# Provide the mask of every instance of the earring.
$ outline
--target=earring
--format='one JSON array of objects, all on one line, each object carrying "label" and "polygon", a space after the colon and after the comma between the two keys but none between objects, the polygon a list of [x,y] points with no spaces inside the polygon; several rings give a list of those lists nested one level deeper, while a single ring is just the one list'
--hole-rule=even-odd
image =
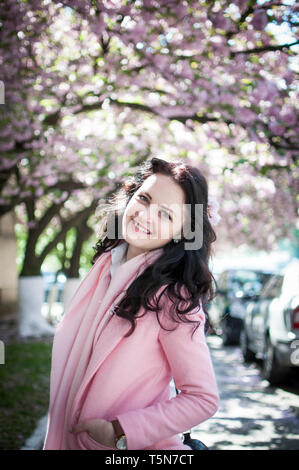
[{"label": "earring", "polygon": [[177,244],[180,240],[178,239],[173,239],[173,242]]}]

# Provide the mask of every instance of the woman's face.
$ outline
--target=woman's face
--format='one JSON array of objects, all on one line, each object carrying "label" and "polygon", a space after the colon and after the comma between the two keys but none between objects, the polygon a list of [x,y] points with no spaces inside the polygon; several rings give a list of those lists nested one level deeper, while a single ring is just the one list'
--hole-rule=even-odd
[{"label": "woman's face", "polygon": [[123,238],[127,241],[131,250],[136,254],[146,251],[162,247],[174,238],[181,238],[184,216],[184,193],[182,189],[171,177],[158,173],[152,175],[146,179],[142,185],[130,200],[125,210],[122,225]]}]

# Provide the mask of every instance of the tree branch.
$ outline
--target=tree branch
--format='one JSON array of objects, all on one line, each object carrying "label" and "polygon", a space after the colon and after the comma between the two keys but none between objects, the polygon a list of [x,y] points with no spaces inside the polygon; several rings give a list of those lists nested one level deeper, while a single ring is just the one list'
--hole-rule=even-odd
[{"label": "tree branch", "polygon": [[63,201],[59,203],[54,203],[44,212],[43,216],[39,219],[38,224],[38,230],[40,234],[43,232],[46,227],[57,213],[63,206],[65,201]]},{"label": "tree branch", "polygon": [[[135,110],[146,112],[150,113],[157,116],[160,116],[160,113],[149,106],[137,103],[131,102],[118,101],[117,99],[109,98],[110,102],[120,107],[128,107]],[[185,123],[189,119],[198,122],[202,123],[213,122],[217,122],[220,120],[217,118],[206,116],[198,116],[195,114],[184,116],[174,114],[173,116],[168,116],[168,120],[176,120]],[[78,114],[82,112],[86,112],[99,109],[100,103],[93,103],[91,104],[83,104],[81,108],[74,112]],[[228,124],[233,123],[233,121],[227,120],[220,121]]]},{"label": "tree branch", "polygon": [[[56,183],[56,184],[52,186],[48,186],[45,194],[50,193],[55,189],[59,189],[62,191],[71,191],[77,189],[85,189],[88,187],[81,182],[77,182],[70,180],[66,180],[64,181],[60,181]],[[35,200],[34,194],[23,198],[17,195],[10,199],[10,204],[4,205],[0,205],[0,217],[11,211],[14,207],[22,203],[30,202]]]},{"label": "tree branch", "polygon": [[98,203],[95,199],[88,208],[85,208],[80,212],[71,217],[67,220],[62,220],[62,227],[60,231],[53,240],[49,242],[42,252],[38,257],[41,265],[47,255],[54,249],[58,242],[62,240],[66,232],[71,228],[77,226],[96,209]]},{"label": "tree branch", "polygon": [[238,54],[245,54],[258,53],[272,51],[276,51],[286,49],[288,49],[293,46],[299,44],[299,40],[297,40],[292,43],[279,45],[271,45],[244,50],[237,51],[233,51],[230,53],[230,57],[233,57]]}]

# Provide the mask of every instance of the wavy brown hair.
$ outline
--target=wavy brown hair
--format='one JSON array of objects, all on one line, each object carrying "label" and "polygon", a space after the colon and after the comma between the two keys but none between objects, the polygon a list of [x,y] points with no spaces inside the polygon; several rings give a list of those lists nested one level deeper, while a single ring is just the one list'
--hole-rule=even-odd
[{"label": "wavy brown hair", "polygon": [[[159,303],[162,295],[166,294],[171,301],[170,315],[173,320],[178,323],[182,321],[197,324],[193,332],[199,327],[201,321],[195,321],[184,318],[185,315],[198,307],[201,300],[206,319],[205,330],[206,334],[210,325],[207,308],[209,302],[215,297],[215,291],[213,285],[216,281],[209,269],[208,265],[211,254],[211,245],[216,239],[216,235],[210,223],[207,212],[208,192],[208,185],[206,179],[199,169],[179,161],[167,161],[155,157],[150,160],[141,164],[135,174],[127,179],[102,208],[100,235],[99,239],[94,247],[96,251],[92,259],[92,265],[103,252],[107,252],[122,242],[123,237],[118,232],[125,209],[131,198],[147,178],[153,174],[158,173],[172,177],[175,182],[181,186],[185,196],[185,204],[189,204],[191,216],[191,229],[194,234],[195,226],[195,204],[203,204],[202,231],[203,235],[202,246],[198,249],[184,250],[184,237],[177,243],[170,241],[162,247],[163,251],[160,257],[132,282],[122,300],[115,308],[115,314],[130,321],[132,326],[126,337],[130,335],[135,331],[137,314],[142,307],[147,311],[154,311],[161,327],[166,330],[160,322],[158,313],[161,309]],[[113,239],[107,236],[107,227],[112,222],[116,230]],[[158,299],[156,295],[160,289],[164,288]],[[193,241],[188,238],[188,243]],[[180,308],[183,304],[186,308]]]}]

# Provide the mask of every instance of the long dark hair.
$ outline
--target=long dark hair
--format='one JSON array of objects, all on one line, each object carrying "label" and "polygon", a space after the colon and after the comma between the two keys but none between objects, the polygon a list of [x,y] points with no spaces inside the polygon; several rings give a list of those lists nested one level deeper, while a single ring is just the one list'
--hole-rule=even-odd
[{"label": "long dark hair", "polygon": [[[171,301],[170,316],[176,322],[188,322],[197,324],[193,332],[199,327],[201,321],[192,321],[183,316],[199,306],[200,300],[206,317],[205,328],[206,334],[210,326],[207,308],[208,304],[214,297],[215,293],[213,285],[216,281],[209,269],[208,265],[211,254],[211,245],[216,239],[216,235],[210,223],[207,212],[208,192],[208,185],[205,177],[197,168],[178,161],[167,161],[155,157],[140,165],[135,175],[128,178],[102,208],[100,235],[99,239],[94,247],[96,251],[91,261],[92,265],[102,253],[110,250],[122,242],[118,229],[121,225],[118,220],[123,214],[127,205],[134,194],[141,186],[146,179],[153,174],[158,173],[172,177],[176,183],[180,185],[185,195],[185,204],[189,204],[191,216],[189,221],[193,233],[195,229],[195,204],[203,204],[202,230],[203,236],[201,248],[196,250],[184,250],[184,236],[176,244],[172,240],[162,247],[163,249],[161,256],[133,281],[128,288],[124,297],[115,309],[115,314],[130,321],[132,325],[130,330],[126,336],[130,336],[135,329],[136,325],[135,319],[140,308],[156,312],[157,320],[162,328],[168,330],[161,325],[158,314],[161,309],[159,303],[161,296],[165,293]],[[107,225],[112,222],[115,228],[115,235],[113,239],[102,235],[106,234]],[[156,294],[164,286],[166,286],[157,300]],[[179,308],[182,302],[185,308]]]}]

